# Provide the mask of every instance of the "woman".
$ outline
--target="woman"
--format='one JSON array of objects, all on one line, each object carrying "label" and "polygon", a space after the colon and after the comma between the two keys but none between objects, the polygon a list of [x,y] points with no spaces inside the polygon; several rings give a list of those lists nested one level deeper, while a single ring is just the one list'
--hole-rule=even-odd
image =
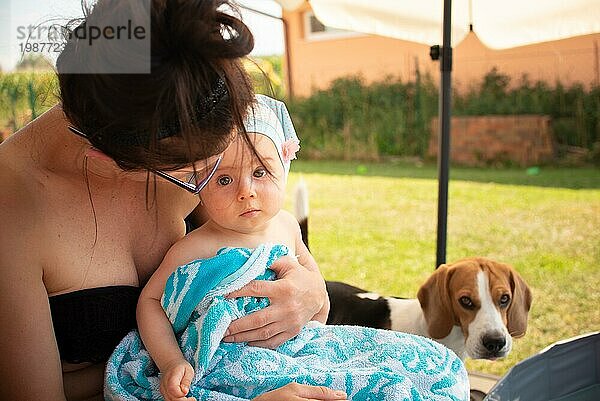
[{"label": "woman", "polygon": [[[123,335],[135,326],[135,308],[139,290],[153,273],[171,245],[185,234],[184,218],[192,213],[203,221],[197,193],[214,170],[235,129],[243,131],[243,115],[253,97],[251,85],[239,61],[253,49],[253,38],[247,27],[230,12],[222,12],[229,2],[224,0],[181,1],[155,0],[151,1],[151,74],[71,74],[74,66],[87,67],[96,59],[125,64],[127,54],[117,47],[86,45],[75,35],[70,38],[57,62],[61,102],[0,145],[0,330],[0,400],[101,400],[104,362]],[[273,347],[296,334],[314,315],[327,313],[328,301],[320,273],[306,269],[288,258],[275,285],[252,285],[238,294],[268,296],[273,304],[265,314],[235,321],[229,329],[235,341],[249,341]],[[256,400],[344,399],[326,388],[293,385],[259,396]],[[126,12],[128,0],[100,0],[80,27],[103,24],[105,18]]]}]

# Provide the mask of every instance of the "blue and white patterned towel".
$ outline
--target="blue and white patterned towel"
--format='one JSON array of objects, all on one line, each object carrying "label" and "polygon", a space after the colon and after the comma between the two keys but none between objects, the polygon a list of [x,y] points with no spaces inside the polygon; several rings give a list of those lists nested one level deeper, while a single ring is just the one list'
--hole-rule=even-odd
[{"label": "blue and white patterned towel", "polygon": [[[381,400],[391,401],[410,400],[469,400],[469,385],[466,371],[461,361],[454,353],[438,343],[422,337],[389,331],[347,326],[325,326],[313,321],[295,337],[274,350],[253,347],[243,343],[221,343],[222,338],[231,321],[267,306],[268,299],[249,297],[225,300],[224,295],[242,287],[253,279],[274,279],[274,273],[268,268],[274,260],[288,253],[287,247],[279,245],[262,245],[253,250],[238,248],[224,248],[213,258],[194,261],[178,268],[168,279],[162,301],[184,355],[196,371],[188,395],[203,401],[241,401],[250,399],[291,382],[325,386],[346,392],[352,401]],[[108,361],[105,386],[105,400],[161,400],[158,372],[136,331],[132,331],[120,343]]]}]

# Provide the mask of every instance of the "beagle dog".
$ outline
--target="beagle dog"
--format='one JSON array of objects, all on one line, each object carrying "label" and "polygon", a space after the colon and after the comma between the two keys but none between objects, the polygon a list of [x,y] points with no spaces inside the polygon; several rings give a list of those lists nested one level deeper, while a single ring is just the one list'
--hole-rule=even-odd
[{"label": "beagle dog", "polygon": [[485,359],[492,360],[506,356],[512,348],[512,338],[522,337],[526,333],[528,315],[532,300],[531,291],[523,279],[511,266],[484,258],[470,258],[439,266],[419,289],[416,299],[404,299],[393,297],[383,297],[343,283],[326,282],[331,304],[331,308],[327,323],[341,325],[357,325],[392,330],[425,336],[436,340],[454,351],[460,358]]}]

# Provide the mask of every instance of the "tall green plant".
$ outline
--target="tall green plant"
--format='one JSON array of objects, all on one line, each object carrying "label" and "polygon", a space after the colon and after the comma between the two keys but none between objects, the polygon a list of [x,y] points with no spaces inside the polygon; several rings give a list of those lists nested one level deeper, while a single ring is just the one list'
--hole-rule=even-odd
[{"label": "tall green plant", "polygon": [[0,72],[0,128],[8,128],[13,131],[17,130],[34,118],[53,105],[56,101],[57,88],[58,86],[56,77],[53,72],[14,72],[4,74]]},{"label": "tall green plant", "polygon": [[423,155],[426,149],[429,133],[429,122],[437,110],[437,91],[429,76],[424,77],[419,74],[419,83],[410,82],[406,83],[392,77],[387,77],[381,81],[368,84],[359,76],[336,79],[327,90],[316,91],[310,98],[296,99],[290,103],[290,109],[296,126],[302,136],[304,148],[309,157],[319,158],[364,159],[376,160],[382,156],[396,155],[405,156]]},{"label": "tall green plant", "polygon": [[10,127],[14,132],[18,129],[20,124],[18,119],[19,111],[24,108],[25,100],[24,95],[26,92],[26,83],[23,78],[23,74],[13,73],[15,74],[6,74],[2,76],[1,93],[3,109],[3,116],[5,120],[4,125]]}]

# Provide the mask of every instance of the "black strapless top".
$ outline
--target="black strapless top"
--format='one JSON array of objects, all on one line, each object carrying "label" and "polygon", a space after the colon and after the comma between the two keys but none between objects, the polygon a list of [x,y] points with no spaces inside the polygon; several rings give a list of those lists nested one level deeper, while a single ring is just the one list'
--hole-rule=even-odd
[{"label": "black strapless top", "polygon": [[137,327],[136,322],[136,306],[141,289],[133,286],[109,286],[81,290],[49,297],[53,325],[61,359],[70,363],[94,362],[93,363],[106,361],[122,338],[131,330]]}]

